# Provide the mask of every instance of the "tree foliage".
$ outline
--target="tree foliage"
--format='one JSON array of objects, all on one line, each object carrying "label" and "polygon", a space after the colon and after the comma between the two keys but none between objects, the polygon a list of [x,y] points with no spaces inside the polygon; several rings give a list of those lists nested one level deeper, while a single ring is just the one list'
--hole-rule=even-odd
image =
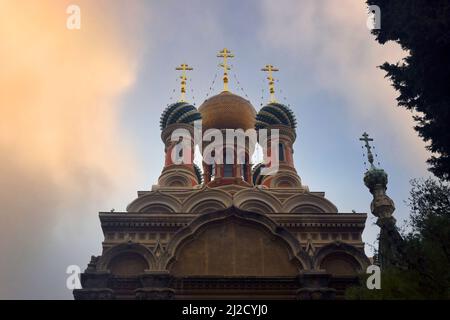
[{"label": "tree foliage", "polygon": [[362,286],[351,288],[347,291],[347,298],[354,299],[450,299],[450,186],[443,182],[429,178],[425,180],[412,180],[412,186],[408,203],[411,210],[409,230],[402,235],[404,240],[402,244],[405,250],[401,267],[392,267],[382,270],[381,281],[381,290],[368,290],[365,285],[366,276],[362,278]]},{"label": "tree foliage", "polygon": [[367,5],[377,5],[381,11],[381,29],[372,31],[376,35],[376,39],[381,45],[391,40],[399,43],[409,54],[404,60],[395,64],[384,63],[380,68],[386,71],[386,75],[392,82],[394,88],[399,92],[398,105],[414,112],[415,128],[424,141],[428,142],[427,148],[433,153],[428,160],[431,172],[441,179],[450,181],[450,133],[448,129],[450,122],[450,0],[367,0]]}]

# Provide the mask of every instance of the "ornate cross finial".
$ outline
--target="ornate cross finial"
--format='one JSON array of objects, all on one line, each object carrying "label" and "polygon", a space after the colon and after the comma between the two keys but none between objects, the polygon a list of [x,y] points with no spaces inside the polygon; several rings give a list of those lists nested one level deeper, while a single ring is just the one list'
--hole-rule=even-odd
[{"label": "ornate cross finial", "polygon": [[268,73],[268,77],[267,78],[269,81],[270,102],[271,103],[277,102],[276,101],[275,96],[274,79],[272,73],[273,72],[280,71],[272,65],[267,65],[260,71],[264,71]]},{"label": "ornate cross finial", "polygon": [[234,56],[231,52],[231,51],[226,48],[225,48],[217,54],[217,57],[222,58],[223,58],[223,62],[218,65],[224,69],[223,81],[224,83],[224,91],[228,91],[228,70],[230,70],[230,68],[227,62],[228,57],[229,58],[233,58]]},{"label": "ornate cross finial", "polygon": [[177,67],[176,66],[176,70],[182,71],[182,75],[180,76],[181,82],[181,97],[179,101],[181,102],[185,102],[186,88],[186,79],[187,81],[186,71],[190,71],[194,69],[186,64],[184,63]]},{"label": "ornate cross finial", "polygon": [[373,155],[371,151],[372,147],[370,146],[369,142],[374,140],[371,138],[369,138],[369,133],[368,135],[365,131],[362,135],[362,138],[358,139],[365,142],[365,146],[367,150],[367,154],[368,160],[370,164],[371,168],[375,168],[374,167],[373,163],[374,159]]}]

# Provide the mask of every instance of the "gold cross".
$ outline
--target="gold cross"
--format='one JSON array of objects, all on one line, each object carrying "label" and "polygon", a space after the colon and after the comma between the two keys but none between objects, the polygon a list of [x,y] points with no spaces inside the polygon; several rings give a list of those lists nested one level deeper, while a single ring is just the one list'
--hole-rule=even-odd
[{"label": "gold cross", "polygon": [[186,71],[190,71],[194,69],[186,64],[184,63],[177,67],[176,66],[176,70],[178,70],[182,71],[182,75],[180,76],[181,82],[181,95],[180,102],[185,102],[186,88],[186,82],[187,78]]},{"label": "gold cross", "polygon": [[230,68],[228,64],[227,63],[227,59],[229,58],[233,58],[234,56],[235,55],[231,53],[231,51],[226,48],[225,48],[217,54],[217,57],[222,58],[223,58],[223,63],[221,63],[218,65],[224,69],[223,81],[224,83],[224,91],[228,91],[228,70],[230,70]]},{"label": "gold cross", "polygon": [[267,78],[269,81],[270,102],[270,103],[274,103],[276,102],[275,95],[274,80],[272,73],[273,72],[280,71],[272,65],[267,65],[260,71],[264,71],[268,73],[268,77]]}]

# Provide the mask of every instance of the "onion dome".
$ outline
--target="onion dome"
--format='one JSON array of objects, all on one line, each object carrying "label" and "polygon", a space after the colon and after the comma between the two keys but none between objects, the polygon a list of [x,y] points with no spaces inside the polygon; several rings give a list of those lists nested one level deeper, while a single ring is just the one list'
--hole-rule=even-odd
[{"label": "onion dome", "polygon": [[188,103],[179,101],[168,106],[163,112],[160,119],[160,127],[162,131],[168,126],[172,124],[178,123],[193,124],[193,122],[202,118],[201,114],[198,111],[195,107]]},{"label": "onion dome", "polygon": [[378,186],[385,190],[388,182],[388,176],[386,172],[382,169],[373,166],[365,173],[364,178],[364,182],[371,192]]},{"label": "onion dome", "polygon": [[211,97],[208,99],[200,106],[198,110],[201,114],[202,118],[202,125],[204,129],[241,129],[245,130],[254,128],[255,122],[256,111],[249,101],[240,96],[234,94],[228,91],[224,91],[219,94]]},{"label": "onion dome", "polygon": [[282,104],[275,102],[271,102],[263,107],[258,113],[256,117],[256,123],[255,128],[257,129],[266,128],[270,126],[277,125],[283,125],[291,127],[293,129],[295,129],[297,125],[296,119],[294,114],[290,108]]}]

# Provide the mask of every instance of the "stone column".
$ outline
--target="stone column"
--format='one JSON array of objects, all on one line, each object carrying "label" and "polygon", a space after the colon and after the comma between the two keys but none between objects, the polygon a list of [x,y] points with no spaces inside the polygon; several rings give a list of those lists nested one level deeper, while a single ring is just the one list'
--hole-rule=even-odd
[{"label": "stone column", "polygon": [[392,266],[400,266],[402,263],[402,244],[403,240],[396,226],[396,220],[393,216],[393,212],[395,211],[395,206],[393,200],[386,194],[388,179],[387,173],[382,169],[377,168],[372,165],[370,169],[365,173],[364,182],[373,196],[373,199],[371,203],[371,211],[374,216],[378,218],[376,223],[380,228],[378,256],[378,261],[381,268],[386,268]]},{"label": "stone column", "polygon": [[160,271],[152,272],[148,271],[143,275],[141,277],[142,288],[135,289],[136,300],[169,300],[173,299],[175,294],[175,290],[170,287],[172,278],[169,273],[165,271]]}]

